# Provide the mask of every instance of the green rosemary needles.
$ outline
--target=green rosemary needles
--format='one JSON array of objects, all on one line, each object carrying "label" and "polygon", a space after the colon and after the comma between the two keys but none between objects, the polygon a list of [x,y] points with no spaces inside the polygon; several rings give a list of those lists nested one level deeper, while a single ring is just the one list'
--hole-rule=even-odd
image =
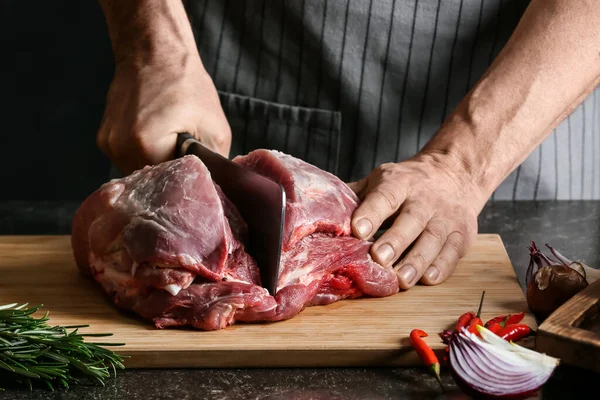
[{"label": "green rosemary needles", "polygon": [[43,305],[27,308],[28,304],[19,305],[15,304],[0,305],[0,382],[25,385],[31,388],[38,383],[46,384],[52,391],[56,385],[68,387],[79,383],[84,380],[103,385],[106,378],[110,377],[111,369],[116,376],[116,368],[124,369],[123,357],[101,346],[120,346],[124,344],[104,343],[86,343],[84,337],[105,337],[113,334],[79,334],[78,329],[89,325],[67,326],[48,326],[48,312],[41,318],[32,317]]}]

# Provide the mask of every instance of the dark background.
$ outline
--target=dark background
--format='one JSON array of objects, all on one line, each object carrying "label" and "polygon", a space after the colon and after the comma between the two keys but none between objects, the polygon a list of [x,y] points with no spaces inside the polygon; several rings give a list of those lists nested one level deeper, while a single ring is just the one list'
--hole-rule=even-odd
[{"label": "dark background", "polygon": [[0,201],[81,201],[110,177],[110,163],[95,145],[95,138],[102,116],[106,94],[113,72],[113,56],[103,14],[96,0],[56,0],[50,1],[0,0],[0,123]]},{"label": "dark background", "polygon": [[[95,136],[102,117],[106,92],[113,73],[113,58],[103,16],[96,0],[56,0],[52,1],[0,0],[0,234],[69,234],[72,216],[80,201],[110,177],[110,162],[96,147]],[[78,388],[53,394],[45,390],[4,392],[0,397],[10,399],[149,398],[262,398],[361,399],[438,398],[437,382],[421,368],[395,369],[193,370],[124,371],[117,379],[111,379],[105,388]],[[529,258],[526,247],[530,240],[553,245],[570,257],[578,258],[595,267],[600,266],[600,224],[600,202],[499,202],[487,205],[479,217],[480,233],[500,233],[522,286]],[[588,372],[561,366],[543,390],[543,398],[584,398],[583,392],[593,388],[598,376]],[[453,390],[451,378],[444,372],[444,385]]]}]

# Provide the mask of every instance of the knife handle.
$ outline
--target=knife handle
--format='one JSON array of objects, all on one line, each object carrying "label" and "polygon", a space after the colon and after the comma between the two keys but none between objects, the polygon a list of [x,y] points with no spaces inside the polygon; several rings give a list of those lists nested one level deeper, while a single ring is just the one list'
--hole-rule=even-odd
[{"label": "knife handle", "polygon": [[177,135],[175,154],[175,158],[179,158],[185,156],[189,147],[190,143],[198,142],[195,137],[186,132],[182,132]]}]

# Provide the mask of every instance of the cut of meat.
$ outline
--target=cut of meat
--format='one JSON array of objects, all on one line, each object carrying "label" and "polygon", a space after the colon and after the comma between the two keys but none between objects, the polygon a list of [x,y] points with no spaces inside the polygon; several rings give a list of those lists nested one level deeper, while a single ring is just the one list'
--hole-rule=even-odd
[{"label": "cut of meat", "polygon": [[304,306],[313,305],[323,305],[347,298],[353,298],[365,295],[381,298],[398,292],[398,280],[392,268],[385,268],[371,260],[369,253],[370,243],[348,236],[336,237],[320,234],[314,234],[299,241],[293,249],[283,254],[282,261],[283,266],[278,284],[278,291],[276,297],[279,307],[277,315],[274,319],[287,319],[301,311]]},{"label": "cut of meat", "polygon": [[124,178],[110,181],[89,196],[75,213],[72,229],[72,245],[77,266],[97,281],[117,306],[134,311],[160,328],[187,325],[204,330],[222,329],[235,322],[279,321],[293,317],[308,306],[322,305],[345,299],[365,296],[382,297],[397,293],[399,289],[395,272],[374,262],[369,255],[370,243],[350,237],[350,219],[359,202],[354,193],[338,178],[307,163],[277,151],[258,150],[239,158],[235,161],[283,184],[288,198],[281,272],[276,297],[260,286],[260,275],[255,261],[246,251],[244,245],[248,235],[247,226],[235,207],[212,180],[209,172],[198,158],[190,156],[143,168]]},{"label": "cut of meat", "polygon": [[215,283],[194,284],[183,290],[176,297],[164,291],[152,291],[149,296],[132,298],[132,302],[129,307],[143,317],[154,321],[156,327],[163,328],[171,326],[177,326],[190,325],[196,328],[206,330],[214,330],[224,328],[236,321],[245,321],[250,322],[262,320],[270,320],[276,313],[277,304],[274,298],[268,295],[267,291],[256,285],[237,282],[219,282]]},{"label": "cut of meat", "polygon": [[245,255],[238,237],[234,235],[226,216],[230,218],[236,234],[244,233],[247,228],[237,210],[213,183],[205,166],[196,157],[186,157],[152,167],[146,167],[124,178],[107,183],[86,199],[74,217],[72,236],[76,259],[80,267],[87,265],[89,255],[100,256],[123,252],[128,264],[119,267],[130,269],[137,265],[147,264],[155,267],[172,268],[182,268],[211,280],[221,279],[229,273],[232,265],[237,269],[243,268],[245,276],[249,273],[258,277],[258,269]]},{"label": "cut of meat", "polygon": [[261,149],[253,151],[247,155],[236,157],[233,161],[260,174],[268,177],[282,184],[285,190],[287,199],[285,229],[283,244],[283,251],[291,250],[298,241],[314,232],[329,233],[337,235],[347,235],[351,234],[350,217],[358,205],[358,198],[350,188],[337,177],[310,164],[281,152]]}]

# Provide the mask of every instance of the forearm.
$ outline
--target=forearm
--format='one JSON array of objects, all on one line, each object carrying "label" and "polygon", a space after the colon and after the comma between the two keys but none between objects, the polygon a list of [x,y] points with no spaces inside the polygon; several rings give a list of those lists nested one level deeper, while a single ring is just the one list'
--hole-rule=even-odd
[{"label": "forearm", "polygon": [[177,63],[191,56],[199,58],[190,24],[181,0],[98,0],[104,13],[112,45],[116,63],[128,62],[141,66],[150,63]]},{"label": "forearm", "polygon": [[440,130],[423,150],[425,154],[432,154],[436,157],[451,159],[467,172],[468,178],[482,188],[486,200],[497,187],[600,82],[600,1],[544,0],[533,0],[514,33],[489,69],[459,105]]}]

